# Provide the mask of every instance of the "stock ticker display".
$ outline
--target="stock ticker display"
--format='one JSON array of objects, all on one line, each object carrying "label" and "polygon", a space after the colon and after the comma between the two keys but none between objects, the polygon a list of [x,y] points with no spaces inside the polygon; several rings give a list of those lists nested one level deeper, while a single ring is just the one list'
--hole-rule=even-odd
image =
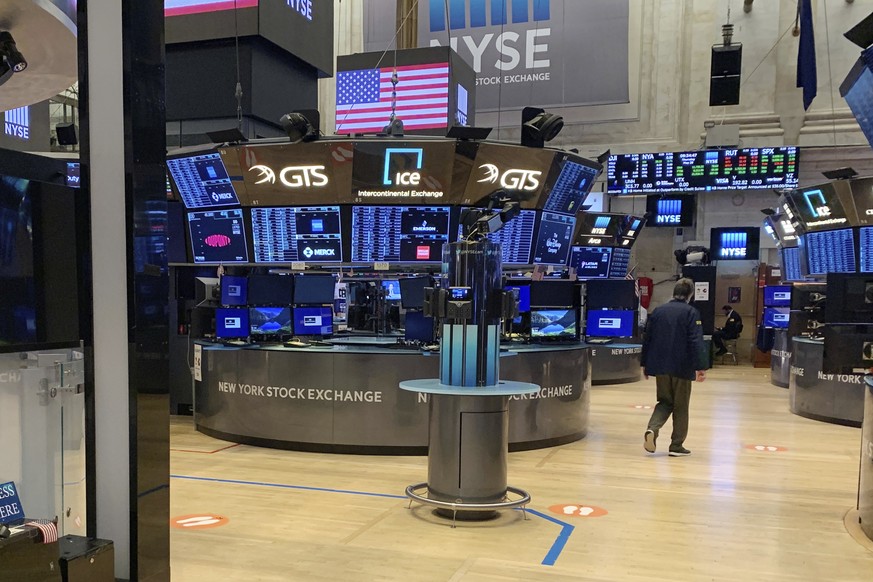
[{"label": "stock ticker display", "polygon": [[765,148],[727,149],[616,155],[610,156],[607,167],[607,189],[610,194],[630,194],[771,188],[795,188],[798,183],[798,163],[799,153],[797,147],[773,147]]},{"label": "stock ticker display", "polygon": [[[487,234],[486,237],[491,241],[501,245],[502,264],[513,264],[526,265],[531,263],[531,253],[536,227],[536,218],[537,214],[535,210],[521,210],[519,214],[503,225],[499,231]],[[462,228],[459,224],[458,233],[458,241],[462,235]]]},{"label": "stock ticker display", "polygon": [[787,282],[803,281],[804,279],[801,264],[801,255],[800,248],[796,247],[786,247],[781,250],[783,272],[782,279]]},{"label": "stock ticker display", "polygon": [[860,272],[865,273],[873,273],[873,227],[863,227],[859,229],[860,245]]},{"label": "stock ticker display", "polygon": [[171,176],[175,183],[183,202],[188,209],[221,206],[238,205],[240,202],[219,153],[207,153],[192,156],[168,159],[167,164]]},{"label": "stock ticker display", "polygon": [[352,207],[352,262],[373,262],[377,261],[398,262],[441,262],[442,245],[449,240],[450,207],[357,206]]},{"label": "stock ticker display", "polygon": [[804,234],[808,271],[811,275],[823,275],[827,273],[854,273],[856,269],[856,260],[854,238],[852,229],[842,229],[833,231],[813,232]]},{"label": "stock ticker display", "polygon": [[255,262],[262,263],[291,262],[302,261],[343,262],[340,210],[339,206],[321,206],[319,207],[281,207],[277,208],[257,207],[251,209],[253,246]]}]

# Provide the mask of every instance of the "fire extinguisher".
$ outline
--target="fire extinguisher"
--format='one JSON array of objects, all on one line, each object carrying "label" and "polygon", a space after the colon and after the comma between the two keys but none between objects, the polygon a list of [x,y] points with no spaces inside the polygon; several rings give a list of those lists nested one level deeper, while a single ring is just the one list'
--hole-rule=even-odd
[{"label": "fire extinguisher", "polygon": [[647,277],[641,277],[637,280],[640,292],[640,305],[644,308],[648,310],[653,292],[654,283],[652,279]]}]

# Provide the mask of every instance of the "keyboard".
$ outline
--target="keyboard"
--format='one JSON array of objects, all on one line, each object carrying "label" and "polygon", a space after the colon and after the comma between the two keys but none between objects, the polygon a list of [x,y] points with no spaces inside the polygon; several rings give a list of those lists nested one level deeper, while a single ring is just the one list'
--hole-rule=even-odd
[{"label": "keyboard", "polygon": [[603,345],[610,344],[614,341],[610,338],[589,338],[584,341],[588,344],[599,345]]}]

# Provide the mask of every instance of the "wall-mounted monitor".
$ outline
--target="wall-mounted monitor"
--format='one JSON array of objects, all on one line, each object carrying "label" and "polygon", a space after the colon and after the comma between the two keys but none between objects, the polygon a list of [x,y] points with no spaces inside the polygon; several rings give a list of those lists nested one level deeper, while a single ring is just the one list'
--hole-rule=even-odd
[{"label": "wall-mounted monitor", "polygon": [[294,279],[293,294],[293,303],[297,305],[321,305],[333,303],[335,296],[335,290],[336,280],[333,275],[295,275]]},{"label": "wall-mounted monitor", "polygon": [[799,247],[784,247],[780,252],[782,263],[782,280],[786,282],[799,282],[804,280],[804,271],[802,268],[802,262],[801,251]]},{"label": "wall-mounted monitor", "polygon": [[442,246],[449,241],[450,207],[446,206],[416,207],[392,206],[353,206],[352,211],[352,241],[351,258],[352,262],[374,262],[378,261],[415,263],[419,262],[432,263],[441,261]]},{"label": "wall-mounted monitor", "polygon": [[584,246],[615,246],[621,230],[621,224],[626,215],[612,214],[598,214],[585,212],[578,217],[573,241],[573,245]]},{"label": "wall-mounted monitor", "polygon": [[791,291],[792,289],[790,285],[769,285],[764,287],[764,307],[791,307]]},{"label": "wall-mounted monitor", "polygon": [[[496,232],[485,235],[490,241],[500,244],[502,261],[503,265],[527,265],[532,263],[531,258],[534,236],[536,232],[538,213],[534,210],[525,209],[503,225],[501,229]],[[458,233],[458,239],[462,237],[462,228],[459,224]]]},{"label": "wall-mounted monitor", "polygon": [[873,226],[859,228],[859,251],[860,259],[859,272],[864,273],[873,273]]},{"label": "wall-mounted monitor", "polygon": [[792,191],[786,197],[794,213],[792,222],[795,227],[806,232],[837,229],[852,225],[845,208],[846,203],[853,207],[851,187],[847,181],[838,181]]},{"label": "wall-mounted monitor", "polygon": [[542,212],[539,230],[534,249],[533,263],[538,264],[565,265],[567,262],[575,226],[575,217],[549,212]]},{"label": "wall-mounted monitor", "polygon": [[623,278],[627,275],[630,264],[630,260],[631,252],[629,248],[617,247],[612,251],[612,258],[610,263],[609,278]]},{"label": "wall-mounted monitor", "polygon": [[577,310],[573,308],[566,309],[532,309],[530,315],[531,324],[530,333],[532,339],[562,340],[573,340],[579,337]]},{"label": "wall-mounted monitor", "polygon": [[611,194],[623,195],[664,192],[794,188],[798,183],[799,150],[795,146],[783,147],[706,150],[686,152],[665,152],[638,154],[623,154],[610,156],[607,166],[607,191]]},{"label": "wall-mounted monitor", "polygon": [[333,334],[333,315],[330,307],[295,307],[293,310],[293,321],[294,334],[302,336],[327,336]]},{"label": "wall-mounted monitor", "polygon": [[381,285],[384,295],[385,300],[390,301],[401,301],[401,292],[399,282],[397,279],[391,279],[389,280],[382,280]]},{"label": "wall-mounted monitor", "polygon": [[599,165],[593,163],[585,164],[567,158],[567,155],[560,158],[556,158],[555,163],[560,165],[560,171],[546,198],[543,207],[544,211],[575,215],[581,210],[585,199],[601,171]]},{"label": "wall-mounted monitor", "polygon": [[81,184],[80,177],[80,162],[67,162],[67,172],[65,178],[65,185],[72,188],[79,188]]},{"label": "wall-mounted monitor", "polygon": [[214,152],[166,159],[170,175],[183,202],[188,209],[239,205],[240,201],[219,153]]},{"label": "wall-mounted monitor", "polygon": [[789,327],[790,311],[790,307],[765,307],[763,314],[763,326],[771,328],[777,328],[784,329]]},{"label": "wall-mounted monitor", "polygon": [[218,308],[215,310],[216,330],[216,338],[225,339],[245,338],[249,336],[249,311],[245,308]]},{"label": "wall-mounted monitor", "polygon": [[810,232],[800,237],[801,249],[806,260],[807,272],[811,275],[821,276],[830,273],[855,273],[857,269],[854,234],[851,228],[828,231]]},{"label": "wall-mounted monitor", "polygon": [[215,210],[187,213],[192,252],[193,262],[202,264],[211,263],[246,263],[249,259],[246,241],[243,213],[242,209]]},{"label": "wall-mounted monitor", "polygon": [[401,306],[405,309],[423,309],[424,303],[424,291],[426,287],[433,287],[433,279],[429,276],[424,277],[412,277],[404,278],[399,280],[399,287]]},{"label": "wall-mounted monitor", "polygon": [[250,335],[255,336],[263,336],[278,341],[284,336],[289,336],[294,333],[291,316],[291,309],[288,307],[276,306],[262,306],[249,308],[249,317]]},{"label": "wall-mounted monitor", "polygon": [[612,247],[573,246],[571,252],[569,266],[576,269],[576,276],[580,279],[605,278],[609,277],[610,265],[613,249]]},{"label": "wall-mounted monitor", "polygon": [[247,305],[248,298],[247,291],[248,279],[243,276],[236,276],[224,275],[220,277],[221,304],[225,306],[242,306]]},{"label": "wall-mounted monitor", "polygon": [[647,196],[647,217],[646,226],[651,227],[689,227],[694,225],[695,210],[696,200],[694,196],[678,196]]},{"label": "wall-mounted monitor", "polygon": [[626,338],[633,337],[636,314],[635,310],[592,309],[589,307],[587,311],[586,320],[586,328],[585,335],[588,337],[622,337]]},{"label": "wall-mounted monitor", "polygon": [[726,227],[724,228],[712,228],[710,234],[710,252],[712,260],[759,260],[760,227]]},{"label": "wall-mounted monitor", "polygon": [[248,276],[248,304],[254,306],[286,306],[292,304],[293,292],[293,276],[289,275],[267,274],[253,274]]},{"label": "wall-mounted monitor", "polygon": [[250,209],[252,222],[252,234],[255,263],[286,263],[299,261],[317,263],[344,262],[340,206],[309,206],[307,207],[255,207]]}]

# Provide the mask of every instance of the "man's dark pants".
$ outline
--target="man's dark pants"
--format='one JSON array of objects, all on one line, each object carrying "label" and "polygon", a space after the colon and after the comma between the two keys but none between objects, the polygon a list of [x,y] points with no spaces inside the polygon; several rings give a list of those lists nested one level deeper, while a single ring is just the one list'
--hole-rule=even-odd
[{"label": "man's dark pants", "polygon": [[688,428],[689,407],[691,391],[691,380],[668,375],[656,375],[657,396],[658,402],[648,424],[648,429],[653,431],[656,435],[672,413],[673,419],[673,430],[671,438],[671,449],[682,447],[687,436]]}]

